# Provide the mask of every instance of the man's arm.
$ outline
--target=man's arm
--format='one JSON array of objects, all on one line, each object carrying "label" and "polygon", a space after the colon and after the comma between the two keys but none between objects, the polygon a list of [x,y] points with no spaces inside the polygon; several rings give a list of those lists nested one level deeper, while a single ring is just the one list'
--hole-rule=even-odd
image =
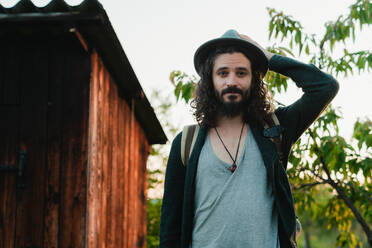
[{"label": "man's arm", "polygon": [[184,186],[186,168],[182,164],[180,152],[181,138],[181,134],[178,134],[173,141],[167,165],[165,179],[164,191],[161,214],[160,237],[160,244],[159,248],[175,248],[180,247],[181,237],[182,213],[183,204]]},{"label": "man's arm", "polygon": [[275,55],[265,49],[247,35],[239,34],[240,37],[257,46],[265,55],[269,62],[269,70],[271,70],[289,77],[295,82],[298,87],[302,88],[304,94],[298,101],[286,107],[277,109],[276,113],[282,126],[286,128],[287,136],[287,144],[283,145],[288,149],[316,119],[332,100],[338,92],[339,86],[338,82],[331,76],[321,71],[313,65],[302,63],[290,58],[277,55]]},{"label": "man's arm", "polygon": [[269,69],[276,72],[291,78],[295,82],[298,87],[302,88],[304,93],[301,98],[294,103],[288,106],[279,108],[276,112],[279,118],[281,124],[285,129],[287,136],[290,147],[301,135],[316,119],[332,100],[338,92],[339,86],[338,82],[331,76],[321,71],[312,64],[305,64],[290,58],[278,55],[274,55],[269,62]]}]

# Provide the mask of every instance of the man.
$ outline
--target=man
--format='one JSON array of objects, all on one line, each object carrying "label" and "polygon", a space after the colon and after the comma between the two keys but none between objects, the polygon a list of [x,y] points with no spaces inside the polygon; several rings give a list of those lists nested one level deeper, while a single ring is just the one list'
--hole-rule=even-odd
[{"label": "man", "polygon": [[[194,58],[195,67],[201,78],[196,89],[196,95],[192,105],[195,109],[194,113],[200,129],[187,166],[183,165],[181,158],[181,134],[177,135],[172,144],[166,171],[160,234],[160,247],[204,248],[263,247],[296,247],[295,238],[296,220],[290,186],[285,171],[291,146],[328,105],[338,91],[338,83],[329,75],[322,72],[312,65],[308,65],[268,52],[248,37],[240,34],[233,30],[229,30],[220,38],[205,42],[196,52]],[[274,110],[262,80],[268,69],[290,77],[304,92],[303,96],[293,104]],[[272,120],[273,111],[279,120],[281,128],[281,156],[278,155],[278,150],[273,142],[264,135],[264,125]]]}]

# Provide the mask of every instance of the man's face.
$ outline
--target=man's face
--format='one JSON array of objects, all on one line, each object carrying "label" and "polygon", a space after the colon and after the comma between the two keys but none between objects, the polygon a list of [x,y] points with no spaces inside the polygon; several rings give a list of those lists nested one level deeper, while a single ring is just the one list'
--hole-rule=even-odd
[{"label": "man's face", "polygon": [[249,60],[246,56],[239,52],[233,53],[225,53],[217,56],[215,60],[214,66],[212,72],[212,78],[215,90],[218,97],[222,103],[223,106],[228,110],[225,114],[229,115],[234,116],[240,113],[240,109],[236,108],[243,108],[242,103],[248,100],[250,93],[251,84],[252,80],[252,75],[251,64]]}]

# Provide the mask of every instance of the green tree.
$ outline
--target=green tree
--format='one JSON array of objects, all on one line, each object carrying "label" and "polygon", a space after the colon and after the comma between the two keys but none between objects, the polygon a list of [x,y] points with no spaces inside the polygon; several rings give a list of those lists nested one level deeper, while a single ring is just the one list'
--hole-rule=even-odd
[{"label": "green tree", "polygon": [[[368,119],[358,120],[354,124],[353,140],[349,144],[339,133],[338,122],[341,116],[338,110],[330,105],[323,114],[305,133],[295,145],[290,155],[288,174],[292,187],[295,199],[295,205],[297,212],[300,216],[305,214],[314,221],[325,223],[328,229],[338,229],[335,246],[342,247],[362,247],[364,238],[372,247],[372,233],[369,225],[372,221],[371,175],[372,163],[372,121]],[[268,8],[270,18],[269,27],[269,39],[273,42],[279,40],[282,46],[272,46],[268,50],[285,56],[294,54],[303,55],[308,58],[309,62],[333,75],[342,75],[347,77],[356,72],[363,73],[372,69],[372,56],[371,51],[348,51],[345,44],[347,40],[355,41],[357,28],[362,29],[369,26],[372,22],[372,3],[368,0],[358,0],[350,6],[348,14],[339,16],[336,21],[326,23],[324,35],[307,34],[299,22],[281,12]],[[184,99],[187,103],[191,99],[197,80],[180,71],[172,71],[169,78],[174,85],[177,99]],[[270,70],[264,79],[273,95],[287,90],[287,78]],[[357,223],[365,235],[361,236],[354,232],[353,223]],[[343,55],[335,59],[335,47],[343,47]]]},{"label": "green tree", "polygon": [[151,101],[155,111],[168,138],[168,143],[165,145],[152,145],[150,155],[147,166],[148,178],[148,189],[157,189],[162,182],[163,177],[166,164],[168,159],[169,141],[173,139],[179,129],[177,125],[174,121],[171,121],[172,109],[176,102],[173,96],[169,92],[168,94],[158,89],[153,89],[151,96]]},{"label": "green tree", "polygon": [[147,202],[147,248],[155,248],[159,247],[159,242],[160,224],[161,208],[162,204],[161,199],[148,199]]},{"label": "green tree", "polygon": [[[172,109],[176,102],[175,98],[172,93],[167,94],[162,90],[153,90],[151,96],[151,100],[157,115],[168,138],[168,140],[173,140],[174,137],[179,129],[177,123],[171,121]],[[147,166],[148,180],[148,190],[154,190],[158,191],[161,190],[169,151],[169,142],[165,145],[152,145],[151,151]],[[147,248],[155,248],[159,247],[160,220],[162,201],[159,192],[157,192],[149,196],[147,200]]]}]

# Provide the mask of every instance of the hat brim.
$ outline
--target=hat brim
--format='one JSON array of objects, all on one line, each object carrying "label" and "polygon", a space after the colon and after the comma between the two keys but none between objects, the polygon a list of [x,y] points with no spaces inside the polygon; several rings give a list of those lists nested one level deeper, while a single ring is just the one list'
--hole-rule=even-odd
[{"label": "hat brim", "polygon": [[264,53],[258,47],[247,41],[242,39],[232,38],[218,38],[209,41],[203,44],[199,47],[195,53],[194,58],[194,66],[198,74],[201,75],[201,70],[202,66],[210,53],[219,47],[234,46],[241,47],[246,55],[250,61],[252,65],[252,69],[261,72],[263,77],[264,77],[267,72],[268,68],[268,61]]}]

